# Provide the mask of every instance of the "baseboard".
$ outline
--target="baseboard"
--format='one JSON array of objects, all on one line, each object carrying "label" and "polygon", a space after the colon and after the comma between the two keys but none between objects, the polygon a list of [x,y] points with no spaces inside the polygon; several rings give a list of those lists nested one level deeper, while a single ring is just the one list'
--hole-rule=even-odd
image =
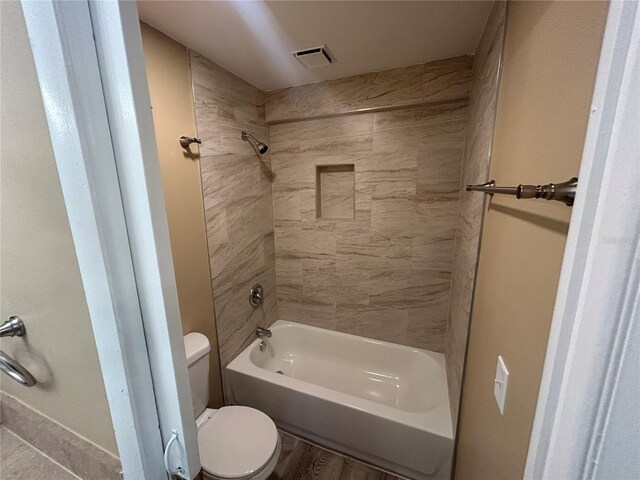
[{"label": "baseboard", "polygon": [[121,463],[117,457],[85,438],[77,434],[6,393],[0,391],[1,422],[3,426],[82,479],[93,480],[120,480]]}]

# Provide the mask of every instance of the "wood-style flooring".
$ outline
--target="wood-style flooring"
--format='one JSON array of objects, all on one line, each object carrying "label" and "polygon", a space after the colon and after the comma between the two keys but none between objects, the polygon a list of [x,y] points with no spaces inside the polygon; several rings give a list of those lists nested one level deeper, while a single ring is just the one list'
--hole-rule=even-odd
[{"label": "wood-style flooring", "polygon": [[318,447],[281,431],[282,448],[278,465],[268,480],[401,480],[401,478],[384,472],[354,460]]}]

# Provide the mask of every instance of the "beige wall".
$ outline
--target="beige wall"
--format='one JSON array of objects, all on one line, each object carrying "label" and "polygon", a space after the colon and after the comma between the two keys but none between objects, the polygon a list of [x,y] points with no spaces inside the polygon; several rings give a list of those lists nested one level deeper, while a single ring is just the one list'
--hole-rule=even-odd
[{"label": "beige wall", "polygon": [[[472,314],[468,355],[463,387],[455,479],[513,479],[522,477],[532,424],[571,209],[562,204],[495,196],[490,204],[485,218],[475,299]],[[608,4],[593,2],[514,2],[509,4],[503,69],[500,88],[490,177],[502,184],[537,183],[565,180],[578,173]],[[492,394],[496,360],[499,354],[503,356],[510,373],[505,415],[500,415]]]},{"label": "beige wall", "polygon": [[142,38],[162,179],[182,324],[184,333],[197,332],[205,334],[213,345],[210,357],[210,406],[214,407],[222,405],[221,376],[213,301],[209,270],[207,242],[200,171],[200,158],[197,145],[192,145],[189,153],[181,147],[178,140],[180,136],[196,136],[189,57],[187,48],[147,25],[141,22]]},{"label": "beige wall", "polygon": [[0,373],[0,389],[116,455],[117,449],[94,339],[52,149],[33,59],[19,2],[0,2],[1,16],[1,134],[0,151],[1,161],[0,190],[1,194],[0,279],[0,320],[5,321],[10,315],[19,314],[27,325],[27,337],[3,338],[0,344],[3,351],[20,361],[39,381],[32,389],[21,386]]},{"label": "beige wall", "polygon": [[[191,60],[197,129],[203,141],[201,148],[201,165],[212,281],[222,366],[226,365],[249,340],[254,340],[256,326],[269,327],[276,319],[275,263],[271,183],[272,179],[270,152],[260,156],[250,143],[241,140],[241,131],[246,130],[269,145],[269,131],[265,121],[264,92],[192,51]],[[249,290],[257,283],[263,284],[265,302],[257,309],[249,304]]]},{"label": "beige wall", "polygon": [[457,423],[471,307],[474,288],[485,197],[472,192],[464,192],[465,185],[482,183],[486,181],[489,169],[497,103],[500,68],[504,43],[506,2],[498,1],[493,6],[474,57],[471,94],[469,103],[464,155],[460,188],[460,204],[456,235],[454,261],[451,285],[451,296],[445,345],[445,355],[450,406],[454,431]]}]

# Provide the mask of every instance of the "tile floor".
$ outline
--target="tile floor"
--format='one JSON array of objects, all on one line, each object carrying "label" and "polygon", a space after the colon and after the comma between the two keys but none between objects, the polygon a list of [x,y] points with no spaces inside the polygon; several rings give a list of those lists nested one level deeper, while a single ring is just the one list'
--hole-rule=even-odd
[{"label": "tile floor", "polygon": [[[282,440],[282,449],[278,465],[268,480],[402,480],[398,477],[384,472],[372,467],[313,445],[280,431]],[[78,480],[79,478],[5,428],[0,425],[0,479],[5,480],[13,479],[30,480]]]},{"label": "tile floor", "polygon": [[76,476],[5,428],[0,425],[0,478],[3,480],[15,479],[26,480],[78,480],[79,477]]}]

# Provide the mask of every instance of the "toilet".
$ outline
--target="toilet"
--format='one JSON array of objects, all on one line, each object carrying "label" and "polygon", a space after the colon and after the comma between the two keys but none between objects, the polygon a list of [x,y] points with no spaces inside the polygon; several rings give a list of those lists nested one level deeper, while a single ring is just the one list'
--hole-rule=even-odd
[{"label": "toilet", "polygon": [[189,333],[184,338],[184,342],[195,417],[198,431],[198,446],[204,480],[221,480],[225,479],[248,480],[266,480],[273,471],[278,461],[281,448],[280,437],[273,421],[265,414],[255,409],[242,406],[229,406],[218,409],[206,408],[209,398],[209,362],[210,344],[206,336],[199,333]]}]

